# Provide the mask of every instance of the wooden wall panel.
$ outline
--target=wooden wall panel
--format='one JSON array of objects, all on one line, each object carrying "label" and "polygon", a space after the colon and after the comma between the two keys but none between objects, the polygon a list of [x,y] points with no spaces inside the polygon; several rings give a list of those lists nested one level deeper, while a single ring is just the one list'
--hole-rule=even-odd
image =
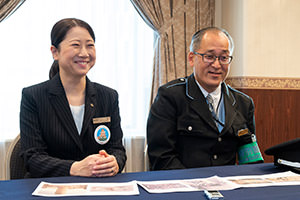
[{"label": "wooden wall panel", "polygon": [[255,107],[256,131],[258,143],[263,154],[265,162],[273,162],[273,157],[265,155],[264,152],[267,148],[286,141],[300,137],[300,90],[267,89],[255,89],[235,88],[241,91],[252,97],[254,101]]}]

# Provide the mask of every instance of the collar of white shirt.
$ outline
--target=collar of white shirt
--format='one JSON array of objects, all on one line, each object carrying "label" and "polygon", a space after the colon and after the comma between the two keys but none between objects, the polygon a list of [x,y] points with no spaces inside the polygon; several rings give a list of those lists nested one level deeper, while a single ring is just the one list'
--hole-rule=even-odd
[{"label": "collar of white shirt", "polygon": [[221,84],[215,89],[217,90],[212,91],[214,92],[209,93],[201,86],[197,80],[195,78],[195,80],[197,84],[204,96],[206,98],[208,94],[210,94],[211,95],[213,99],[213,103],[214,111],[216,112],[217,107],[221,97]]}]

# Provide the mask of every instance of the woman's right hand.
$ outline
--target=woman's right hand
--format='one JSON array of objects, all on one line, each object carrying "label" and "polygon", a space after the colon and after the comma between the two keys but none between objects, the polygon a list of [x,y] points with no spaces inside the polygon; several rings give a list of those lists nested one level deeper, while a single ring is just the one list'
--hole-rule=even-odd
[{"label": "woman's right hand", "polygon": [[102,177],[113,176],[117,174],[119,170],[119,167],[116,158],[112,155],[110,155],[103,150],[102,150],[98,153],[100,154],[95,154],[88,156],[87,157],[80,161],[75,161],[72,165],[70,171],[70,175],[73,176],[97,177]]},{"label": "woman's right hand", "polygon": [[80,161],[75,161],[72,165],[70,169],[70,175],[73,176],[81,176],[90,177],[95,176],[94,171],[94,169],[97,164],[104,156],[99,154],[95,154],[88,156]]}]

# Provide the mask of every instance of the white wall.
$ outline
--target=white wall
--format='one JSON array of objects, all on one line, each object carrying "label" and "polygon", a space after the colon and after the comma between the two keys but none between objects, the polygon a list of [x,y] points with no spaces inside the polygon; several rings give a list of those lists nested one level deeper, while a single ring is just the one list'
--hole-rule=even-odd
[{"label": "white wall", "polygon": [[296,59],[300,57],[300,0],[216,0],[216,25],[225,28],[233,37],[236,46],[234,54],[234,60],[231,66],[230,76],[246,76],[269,77],[300,77],[300,60]]}]

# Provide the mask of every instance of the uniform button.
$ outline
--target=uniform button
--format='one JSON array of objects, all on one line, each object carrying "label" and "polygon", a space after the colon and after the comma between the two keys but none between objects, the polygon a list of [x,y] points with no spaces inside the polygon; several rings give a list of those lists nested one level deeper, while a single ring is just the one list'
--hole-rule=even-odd
[{"label": "uniform button", "polygon": [[185,81],[185,79],[184,78],[180,78],[180,81]]},{"label": "uniform button", "polygon": [[222,138],[220,137],[218,137],[218,141],[221,142],[222,140]]},{"label": "uniform button", "polygon": [[188,131],[192,131],[193,127],[192,129],[192,126],[188,126]]},{"label": "uniform button", "polygon": [[217,155],[213,155],[213,159],[215,160],[219,157]]}]

